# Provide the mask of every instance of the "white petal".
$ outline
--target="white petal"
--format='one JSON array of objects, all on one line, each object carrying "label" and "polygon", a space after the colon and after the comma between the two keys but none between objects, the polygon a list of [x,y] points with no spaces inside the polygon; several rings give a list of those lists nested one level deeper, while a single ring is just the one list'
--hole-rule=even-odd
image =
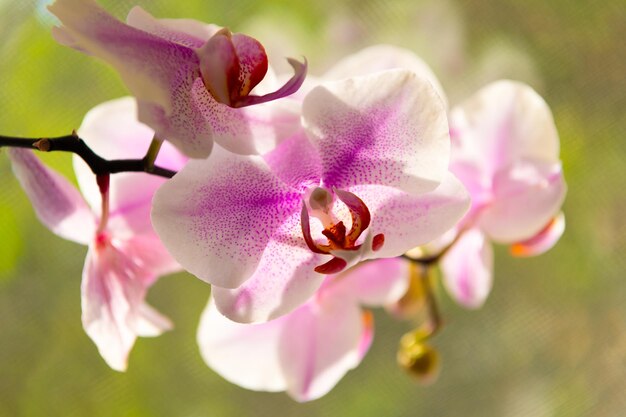
[{"label": "white petal", "polygon": [[500,169],[522,158],[533,158],[551,162],[558,162],[559,140],[551,112],[544,100],[531,88],[521,83],[509,81],[498,81],[483,88],[451,112],[450,121],[453,142],[452,161],[461,160],[472,161],[488,175],[492,175]]},{"label": "white petal", "polygon": [[480,215],[478,224],[491,239],[503,243],[511,243],[529,238],[541,230],[559,211],[566,194],[566,187],[563,177],[560,163],[548,163],[537,160],[521,160],[513,165],[497,173],[494,178],[492,202],[486,207]]},{"label": "white petal", "polygon": [[220,314],[211,298],[201,317],[197,339],[203,359],[213,370],[229,381],[242,387],[253,390],[262,391],[283,391],[287,389],[287,383],[284,376],[280,358],[279,345],[285,325],[289,319],[288,316],[262,324],[242,324],[231,321]]},{"label": "white petal", "polygon": [[363,49],[356,53],[348,56],[337,63],[328,71],[324,75],[324,79],[331,80],[336,80],[371,74],[390,69],[407,69],[428,80],[437,91],[440,97],[447,107],[447,99],[442,87],[432,70],[426,63],[410,50],[390,45],[375,45]]}]

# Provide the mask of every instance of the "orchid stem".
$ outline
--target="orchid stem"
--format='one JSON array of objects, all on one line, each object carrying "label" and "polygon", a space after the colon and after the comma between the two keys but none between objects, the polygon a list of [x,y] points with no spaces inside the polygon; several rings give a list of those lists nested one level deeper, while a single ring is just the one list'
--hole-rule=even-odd
[{"label": "orchid stem", "polygon": [[[98,155],[79,137],[73,132],[73,134],[54,138],[20,138],[16,137],[0,136],[0,147],[12,147],[34,149],[44,152],[60,151],[73,153],[81,157],[90,168],[95,175],[113,174],[124,172],[144,172],[153,175],[169,178],[174,176],[177,172],[154,165],[154,161],[147,163],[146,158],[140,159],[129,159],[109,160],[105,159]],[[154,152],[158,153],[158,149]]]},{"label": "orchid stem", "polygon": [[422,266],[421,282],[424,290],[425,300],[428,316],[428,320],[426,324],[429,338],[439,331],[442,326],[442,322],[441,315],[439,311],[438,304],[433,290],[431,276],[432,266]]},{"label": "orchid stem", "polygon": [[155,167],[155,163],[163,142],[163,140],[159,138],[155,135],[152,140],[150,144],[149,148],[146,154],[143,159],[144,163],[145,172],[150,173]]}]

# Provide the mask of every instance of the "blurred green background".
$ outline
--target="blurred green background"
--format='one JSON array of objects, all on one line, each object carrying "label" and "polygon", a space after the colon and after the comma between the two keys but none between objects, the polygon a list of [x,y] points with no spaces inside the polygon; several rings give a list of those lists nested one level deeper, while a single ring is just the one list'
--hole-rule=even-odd
[{"label": "blurred green background", "polygon": [[[304,2],[281,0],[189,0],[184,2],[122,1],[101,3],[120,19],[137,3],[158,17],[190,17],[250,33],[265,44],[275,64],[285,56],[307,56],[314,73],[320,73],[340,57],[371,44],[385,42],[411,48],[429,62],[441,80],[453,105],[486,83],[499,78],[513,78],[529,83],[543,95],[553,110],[561,138],[563,160],[569,191],[564,207],[568,227],[559,244],[547,254],[533,259],[511,259],[503,247],[496,250],[495,284],[491,297],[481,311],[466,311],[454,305],[442,291],[438,291],[447,326],[434,341],[444,360],[439,381],[427,387],[416,384],[394,365],[397,341],[411,325],[391,320],[383,312],[376,313],[376,339],[361,367],[349,373],[327,397],[302,405],[282,394],[252,393],[224,381],[203,364],[195,344],[195,326],[209,294],[209,287],[187,273],[162,278],[150,291],[149,302],[175,321],[175,330],[155,339],[139,339],[131,355],[129,370],[123,374],[108,369],[80,324],[80,277],[86,248],[56,238],[36,220],[31,207],[12,175],[6,156],[0,153],[0,416],[355,416],[626,416],[626,173],[626,4],[621,0],[586,1],[550,0],[483,0],[472,2],[421,0],[323,0]],[[126,94],[116,74],[103,64],[54,43],[49,33],[54,20],[45,10],[45,2],[0,0],[0,134],[38,137],[66,134],[78,126],[85,112],[97,103]],[[46,162],[72,177],[69,155],[45,155]]]}]

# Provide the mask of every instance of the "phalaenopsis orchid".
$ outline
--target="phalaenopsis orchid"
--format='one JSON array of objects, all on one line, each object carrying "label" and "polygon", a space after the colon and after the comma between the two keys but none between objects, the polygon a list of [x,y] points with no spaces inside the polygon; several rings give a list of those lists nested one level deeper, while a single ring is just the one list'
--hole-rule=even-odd
[{"label": "phalaenopsis orchid", "polygon": [[[89,246],[82,277],[82,322],[109,367],[123,372],[136,336],[156,336],[173,325],[145,302],[146,292],[159,276],[183,269],[206,282],[209,301],[201,319],[197,341],[206,364],[229,381],[253,390],[284,391],[300,402],[323,396],[365,356],[373,337],[373,315],[362,307],[384,307],[396,318],[425,317],[423,324],[402,337],[397,362],[421,380],[434,380],[439,359],[431,341],[441,325],[435,290],[439,274],[450,295],[465,307],[482,307],[491,288],[493,264],[491,241],[511,245],[512,255],[538,255],[553,246],[565,229],[561,207],[566,189],[559,158],[558,136],[548,106],[530,86],[504,80],[486,86],[464,102],[449,107],[445,92],[428,66],[410,51],[383,45],[371,47],[344,59],[320,77],[306,76],[308,62],[288,59],[296,74],[278,86],[262,44],[250,36],[188,19],[156,19],[140,8],[131,9],[125,24],[114,18],[92,0],[58,0],[48,8],[61,22],[52,32],[57,41],[106,62],[118,72],[132,96],[101,104],[88,112],[79,130],[61,138],[1,138],[16,175],[42,223],[58,236]],[[80,190],[37,158],[35,152],[65,151],[74,153],[74,166]]]}]

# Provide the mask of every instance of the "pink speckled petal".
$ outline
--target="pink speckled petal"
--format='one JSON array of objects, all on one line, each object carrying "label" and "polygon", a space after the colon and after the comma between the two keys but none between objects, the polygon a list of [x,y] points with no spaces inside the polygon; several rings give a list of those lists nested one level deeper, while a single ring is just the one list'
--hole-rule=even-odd
[{"label": "pink speckled petal", "polygon": [[[306,245],[303,238],[300,223],[300,211],[290,215],[278,229],[274,231],[271,238],[267,243],[256,269],[247,281],[234,290],[213,286],[212,291],[219,311],[231,320],[244,323],[262,322],[274,319],[290,312],[308,300],[322,284],[324,276],[314,271],[315,267],[330,259],[330,256],[314,254]],[[240,256],[234,260],[241,264],[245,260]],[[255,243],[250,241],[250,246]]]},{"label": "pink speckled petal", "polygon": [[559,214],[549,221],[547,225],[535,235],[528,239],[515,243],[510,246],[510,252],[513,256],[522,257],[526,257],[539,255],[551,249],[558,241],[564,232],[565,228],[565,219],[564,215],[561,211]]},{"label": "pink speckled petal", "polygon": [[394,187],[413,194],[423,193],[435,189],[443,179],[448,169],[449,147],[448,127],[445,107],[430,83],[407,70],[391,70],[364,77],[358,77],[342,81],[326,83],[313,89],[307,96],[303,104],[303,122],[313,143],[319,150],[323,164],[323,180],[325,186],[343,189],[356,184],[373,184]]},{"label": "pink speckled petal", "polygon": [[[79,135],[94,152],[107,159],[119,159],[142,158],[148,149],[154,134],[151,129],[136,120],[136,102],[131,96],[99,104],[87,113],[78,131]],[[149,214],[153,195],[157,188],[166,181],[163,178],[143,173],[121,173],[112,175],[110,181],[110,211],[109,228],[122,233],[148,233],[152,231]],[[91,206],[93,211],[99,216],[101,208],[101,199],[95,176],[80,157],[74,156],[74,168],[81,191]],[[156,161],[157,165],[174,170],[180,170],[188,160],[170,144],[165,142],[162,146]]]},{"label": "pink speckled petal", "polygon": [[275,240],[287,245],[293,237],[275,235],[284,223],[300,210],[301,202],[300,194],[291,189],[269,171],[264,161],[258,157],[246,157],[230,154],[218,148],[209,159],[191,161],[173,178],[165,183],[154,195],[152,216],[153,226],[167,248],[183,267],[201,279],[220,287],[237,288],[247,280],[256,270],[269,242]]},{"label": "pink speckled petal", "polygon": [[280,343],[280,353],[281,363],[287,382],[288,394],[298,401],[310,401],[318,398],[329,392],[349,370],[357,367],[363,356],[362,336],[364,332],[364,323],[361,312],[357,305],[334,297],[325,299],[319,303],[308,303],[290,315],[284,329]]},{"label": "pink speckled petal", "polygon": [[221,29],[219,26],[208,24],[192,19],[156,19],[151,15],[138,6],[134,6],[130,11],[127,17],[127,23],[131,26],[153,34],[161,38],[192,48],[199,48],[212,36]]},{"label": "pink speckled petal", "polygon": [[469,229],[463,235],[446,254],[441,263],[444,284],[449,294],[462,306],[473,309],[480,308],[484,303],[492,288],[493,252],[491,244],[479,229]]},{"label": "pink speckled petal", "polygon": [[271,171],[286,184],[292,188],[303,193],[309,188],[319,185],[322,171],[321,158],[317,153],[317,149],[311,144],[303,130],[299,130],[290,138],[284,141],[274,150],[267,154],[263,157]]},{"label": "pink speckled petal", "polygon": [[192,48],[129,26],[114,18],[92,0],[58,0],[48,9],[60,19],[63,25],[55,30],[58,40],[84,51],[105,61],[117,70],[133,95],[137,97],[139,105],[138,113],[140,120],[152,127],[160,137],[165,138],[191,157],[205,157],[210,153],[212,145],[212,128],[204,119],[192,101],[191,90],[199,74],[198,70],[199,60],[195,52]]},{"label": "pink speckled petal", "polygon": [[372,258],[385,258],[399,256],[410,249],[427,243],[437,238],[456,225],[469,208],[470,201],[467,192],[460,182],[452,175],[448,174],[440,186],[434,191],[418,196],[412,195],[393,188],[375,185],[353,186],[349,190],[362,199],[371,211],[372,217],[368,235],[374,236],[380,233],[384,234],[384,244],[380,249],[374,252],[370,250],[363,255],[365,259]]},{"label": "pink speckled petal", "polygon": [[429,66],[412,51],[410,50],[390,45],[375,45],[363,49],[342,59],[324,74],[324,79],[331,80],[337,80],[371,74],[381,71],[392,69],[407,69],[428,80],[437,91],[440,97],[447,106],[447,99],[443,89],[437,78]]},{"label": "pink speckled petal", "polygon": [[136,238],[129,241],[112,240],[107,242],[96,242],[90,248],[85,264],[81,289],[82,301],[82,320],[85,331],[97,346],[101,355],[110,367],[123,372],[127,366],[128,356],[138,334],[155,336],[172,327],[168,319],[143,305],[147,290],[156,278],[155,265],[161,265],[161,251],[155,251],[151,240]]},{"label": "pink speckled petal", "polygon": [[283,391],[287,389],[287,383],[282,369],[279,348],[279,343],[286,324],[289,319],[289,315],[266,323],[258,324],[242,324],[231,321],[222,315],[217,309],[212,298],[202,314],[198,330],[197,339],[202,357],[209,367],[227,380],[244,388],[259,391]]},{"label": "pink speckled petal", "polygon": [[85,244],[89,243],[96,227],[96,221],[90,209],[76,188],[63,177],[44,165],[31,150],[14,148],[7,151],[15,175],[29,198],[40,221],[54,233],[66,239]]},{"label": "pink speckled petal", "polygon": [[520,158],[533,158],[553,162],[558,162],[559,146],[558,136],[550,110],[544,100],[531,88],[521,83],[510,81],[498,81],[483,88],[451,112],[450,121],[451,128],[454,134],[452,156],[453,161],[460,159],[472,161],[490,176]]},{"label": "pink speckled petal", "polygon": [[299,103],[290,101],[286,102],[276,101],[243,108],[234,108],[216,102],[203,84],[202,80],[198,77],[193,85],[191,94],[194,105],[202,115],[201,123],[212,126],[213,132],[213,139],[221,146],[231,152],[244,155],[264,154],[272,150],[284,139],[291,136],[300,126]]},{"label": "pink speckled petal", "polygon": [[493,201],[482,212],[478,223],[481,228],[491,239],[501,243],[512,243],[530,238],[541,230],[559,211],[566,193],[566,187],[563,176],[560,163],[549,163],[537,160],[521,160],[513,165],[497,173],[494,178],[493,187]]},{"label": "pink speckled petal", "polygon": [[408,287],[408,281],[409,275],[407,262],[399,258],[389,258],[360,263],[347,271],[329,278],[325,282],[320,292],[322,297],[331,296],[339,297],[345,300],[352,298],[362,304],[373,306],[383,306],[391,304],[401,298],[405,293]]}]

